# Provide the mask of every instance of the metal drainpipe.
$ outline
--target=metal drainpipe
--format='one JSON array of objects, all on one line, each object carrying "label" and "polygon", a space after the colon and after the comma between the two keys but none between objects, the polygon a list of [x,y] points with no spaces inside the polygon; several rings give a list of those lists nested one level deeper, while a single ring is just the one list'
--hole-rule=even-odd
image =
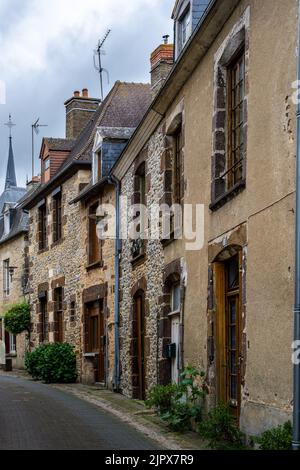
[{"label": "metal drainpipe", "polygon": [[119,390],[120,376],[120,365],[119,342],[119,300],[120,278],[119,274],[120,266],[120,255],[121,251],[120,236],[120,183],[115,177],[111,176],[110,180],[114,185],[116,189],[116,231],[115,254],[115,319],[114,323],[115,333],[114,364],[114,389],[116,392]]},{"label": "metal drainpipe", "polygon": [[[296,230],[295,253],[295,296],[294,319],[294,341],[300,341],[300,101],[298,96],[297,113],[297,146],[296,153],[297,151],[296,162]],[[294,364],[294,385],[293,408],[293,441],[292,446],[293,450],[300,450],[300,364]],[[300,68],[300,0],[299,0],[298,9],[298,65],[298,94],[299,92]]]}]

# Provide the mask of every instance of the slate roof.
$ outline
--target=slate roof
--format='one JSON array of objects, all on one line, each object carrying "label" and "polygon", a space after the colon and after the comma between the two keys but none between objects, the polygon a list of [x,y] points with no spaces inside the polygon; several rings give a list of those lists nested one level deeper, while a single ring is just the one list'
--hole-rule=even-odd
[{"label": "slate roof", "polygon": [[0,196],[0,216],[1,216],[3,209],[4,205],[7,203],[16,203],[23,197],[26,192],[26,188],[10,187],[12,188],[5,189],[3,193]]},{"label": "slate roof", "polygon": [[69,158],[76,160],[90,160],[97,127],[115,127],[136,128],[139,124],[150,104],[152,100],[151,85],[142,83],[129,83],[117,81],[112,89],[91,119],[79,137],[73,149]]},{"label": "slate roof", "polygon": [[64,151],[71,151],[75,144],[76,140],[74,139],[53,138],[44,138],[43,141],[48,146],[49,150]]},{"label": "slate roof", "polygon": [[151,88],[150,84],[138,83],[130,83],[117,81],[110,92],[92,116],[90,120],[76,141],[69,155],[52,179],[48,183],[40,185],[22,207],[29,208],[34,204],[36,198],[41,197],[44,192],[53,185],[56,180],[62,177],[69,169],[78,165],[91,165],[92,157],[92,151],[97,128],[102,127],[113,128],[136,128],[149,107],[152,100]]},{"label": "slate roof", "polygon": [[29,226],[29,217],[28,213],[24,211],[21,207],[22,202],[24,202],[27,198],[31,196],[31,195],[34,190],[28,192],[23,188],[23,193],[17,202],[13,203],[5,203],[6,207],[8,206],[12,211],[13,216],[12,217],[12,224],[9,232],[7,235],[3,235],[4,229],[4,219],[2,210],[0,216],[0,245],[4,244],[13,238],[21,234],[28,232]]}]

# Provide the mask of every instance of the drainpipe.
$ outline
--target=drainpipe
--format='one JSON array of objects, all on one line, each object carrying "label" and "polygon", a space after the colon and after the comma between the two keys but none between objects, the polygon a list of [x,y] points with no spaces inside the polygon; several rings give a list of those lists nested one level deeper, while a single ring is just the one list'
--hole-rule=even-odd
[{"label": "drainpipe", "polygon": [[[295,258],[295,296],[294,319],[294,341],[300,341],[300,101],[298,96],[297,113],[297,138],[296,161],[296,232],[295,251],[296,249]],[[300,450],[300,364],[294,363],[294,380],[293,413],[293,439],[292,446],[293,450]],[[299,0],[298,11],[298,90],[299,95],[300,65],[300,0]]]},{"label": "drainpipe", "polygon": [[114,325],[115,337],[114,360],[114,379],[113,384],[115,392],[118,392],[119,388],[120,380],[120,362],[119,339],[119,318],[120,308],[119,304],[120,278],[120,257],[121,251],[120,228],[120,183],[114,176],[110,176],[110,182],[115,185],[116,191],[116,230],[115,253],[115,306],[114,310],[115,312]]}]

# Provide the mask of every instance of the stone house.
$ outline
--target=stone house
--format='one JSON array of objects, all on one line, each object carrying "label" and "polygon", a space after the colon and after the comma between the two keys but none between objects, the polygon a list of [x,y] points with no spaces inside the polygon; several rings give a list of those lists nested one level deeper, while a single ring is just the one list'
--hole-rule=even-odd
[{"label": "stone house", "polygon": [[[27,197],[26,189],[18,187],[16,178],[14,158],[11,133],[9,140],[9,151],[4,191],[0,196],[0,259],[1,273],[0,280],[1,284],[0,289],[0,347],[3,353],[5,353],[7,358],[12,358],[13,366],[19,368],[24,367],[24,357],[27,344],[27,339],[25,333],[16,337],[4,330],[4,315],[10,305],[21,303],[28,299],[28,262],[27,258],[28,240],[28,219],[27,215],[20,207],[21,202]],[[0,353],[0,366],[5,364],[5,355]]]},{"label": "stone house", "polygon": [[[102,192],[101,184],[149,105],[149,89],[147,85],[117,82],[103,102],[90,98],[86,89],[81,93],[75,92],[73,97],[66,102],[66,139],[43,139],[41,151],[41,184],[26,201],[23,208],[29,211],[30,230],[29,235],[30,296],[33,329],[31,337],[32,348],[48,342],[67,342],[73,345],[77,356],[80,379],[85,382],[100,382],[112,387],[113,350],[114,286],[114,242],[101,244],[96,232],[97,212],[96,204],[100,200]],[[109,182],[102,197],[112,197]]]},{"label": "stone house", "polygon": [[[121,261],[120,332],[121,390],[128,396],[144,398],[153,384],[176,381],[184,366],[190,364],[206,372],[209,391],[209,403],[228,402],[243,431],[253,435],[290,418],[292,407],[292,364],[291,360],[294,262],[295,122],[292,84],[297,79],[295,50],[297,46],[297,5],[295,1],[213,0],[196,23],[191,21],[197,10],[195,2],[177,0],[173,14],[175,25],[175,63],[160,91],[153,86],[156,95],[142,121],[111,173],[121,182],[121,194],[134,203],[146,202],[149,211],[158,203],[182,206],[184,216],[184,238],[176,239],[175,212],[171,210],[170,236],[161,240],[143,239],[123,241]],[[190,206],[197,212],[196,232],[193,236],[187,231]],[[155,69],[161,60],[165,64],[165,55],[156,50]],[[122,219],[133,218],[123,213]]]}]

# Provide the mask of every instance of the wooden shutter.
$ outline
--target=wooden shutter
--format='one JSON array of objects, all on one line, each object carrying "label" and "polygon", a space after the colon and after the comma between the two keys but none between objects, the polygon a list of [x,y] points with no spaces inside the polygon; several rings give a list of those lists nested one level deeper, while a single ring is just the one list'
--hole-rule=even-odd
[{"label": "wooden shutter", "polygon": [[55,197],[52,202],[53,204],[53,209],[52,213],[53,217],[53,240],[55,243],[58,239],[57,232],[57,198]]},{"label": "wooden shutter", "polygon": [[226,345],[226,332],[225,309],[225,271],[224,264],[215,262],[214,267],[215,294],[216,308],[216,358],[217,380],[217,394],[219,402],[226,402],[227,398],[226,388],[227,384],[226,378],[227,370]]}]

